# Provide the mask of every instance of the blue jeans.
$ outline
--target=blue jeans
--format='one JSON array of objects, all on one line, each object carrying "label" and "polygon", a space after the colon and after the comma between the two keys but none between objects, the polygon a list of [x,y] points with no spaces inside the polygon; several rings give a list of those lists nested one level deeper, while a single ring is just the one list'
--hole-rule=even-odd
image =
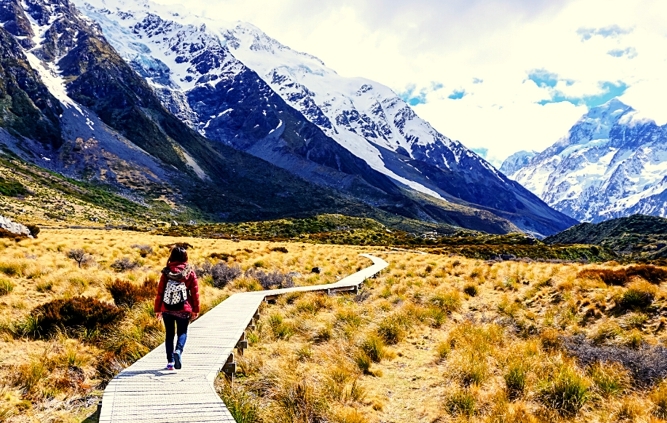
[{"label": "blue jeans", "polygon": [[[183,352],[184,346],[187,339],[187,330],[189,322],[189,318],[181,318],[163,312],[162,317],[165,325],[166,333],[165,345],[166,349],[167,360],[170,364],[174,362],[174,351],[177,350]],[[176,326],[177,341],[176,348],[174,348],[174,332]]]}]

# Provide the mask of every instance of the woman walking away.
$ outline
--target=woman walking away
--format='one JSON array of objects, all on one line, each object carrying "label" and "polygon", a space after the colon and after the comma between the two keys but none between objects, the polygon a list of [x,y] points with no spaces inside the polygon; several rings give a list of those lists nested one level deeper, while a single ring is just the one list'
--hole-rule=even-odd
[{"label": "woman walking away", "polygon": [[[166,370],[180,369],[182,365],[182,355],[187,337],[187,330],[189,322],[197,318],[199,311],[199,301],[198,282],[193,267],[189,265],[187,252],[184,248],[177,246],[172,249],[166,266],[162,271],[154,306],[156,318],[162,317],[166,330],[166,336],[165,345],[168,364]],[[174,349],[174,334],[177,334],[177,341]]]}]

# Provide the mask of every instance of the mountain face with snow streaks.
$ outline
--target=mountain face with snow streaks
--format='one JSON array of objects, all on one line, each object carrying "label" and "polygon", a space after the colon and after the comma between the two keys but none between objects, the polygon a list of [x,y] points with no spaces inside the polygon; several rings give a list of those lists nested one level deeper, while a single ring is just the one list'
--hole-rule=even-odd
[{"label": "mountain face with snow streaks", "polygon": [[0,121],[0,153],[9,152],[25,160],[72,177],[101,182],[139,201],[165,203],[177,214],[182,210],[181,204],[187,204],[213,218],[238,220],[275,218],[289,215],[346,210],[356,214],[374,213],[378,210],[350,200],[333,191],[314,186],[267,162],[228,146],[208,140],[168,111],[163,105],[149,81],[141,77],[116,51],[107,41],[98,25],[84,16],[67,0],[1,0],[0,5],[0,91],[2,117]]},{"label": "mountain face with snow streaks", "polygon": [[603,105],[592,109],[571,128],[568,134],[543,152],[536,155],[524,166],[514,172],[511,177],[538,195],[554,208],[579,220],[596,222],[638,213],[665,216],[667,211],[667,125],[659,126],[616,98]]},{"label": "mountain face with snow streaks", "polygon": [[416,115],[409,106],[387,87],[366,79],[341,77],[315,57],[294,51],[246,23],[222,23],[184,14],[174,13],[152,3],[117,0],[76,0],[82,12],[102,29],[104,35],[119,53],[151,86],[167,109],[207,138],[255,155],[314,183],[338,190],[386,210],[413,209],[411,213],[427,220],[438,220],[446,203],[488,211],[509,220],[527,232],[546,234],[566,228],[576,222],[549,208],[535,196],[497,171],[492,166],[458,142],[445,137]]}]

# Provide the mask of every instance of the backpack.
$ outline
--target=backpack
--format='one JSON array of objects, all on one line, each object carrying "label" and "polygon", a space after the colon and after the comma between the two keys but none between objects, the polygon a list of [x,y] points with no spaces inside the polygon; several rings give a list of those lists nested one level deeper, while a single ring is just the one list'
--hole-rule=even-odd
[{"label": "backpack", "polygon": [[187,297],[187,288],[184,281],[168,279],[165,288],[163,296],[163,304],[166,309],[172,311],[178,311],[183,310]]}]

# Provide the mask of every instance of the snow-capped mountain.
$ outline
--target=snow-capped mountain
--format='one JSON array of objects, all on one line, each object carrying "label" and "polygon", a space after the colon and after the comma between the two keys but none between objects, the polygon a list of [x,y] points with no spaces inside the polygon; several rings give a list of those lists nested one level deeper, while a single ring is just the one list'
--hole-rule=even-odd
[{"label": "snow-capped mountain", "polygon": [[616,98],[603,105],[589,110],[569,131],[567,135],[541,153],[532,158],[527,165],[515,171],[510,177],[521,183],[556,209],[579,220],[597,222],[611,218],[622,217],[637,213],[667,216],[667,126],[658,126],[654,120],[645,117]]},{"label": "snow-capped mountain", "polygon": [[522,168],[526,167],[530,162],[539,152],[533,151],[527,151],[523,150],[513,154],[506,159],[502,164],[499,170],[506,175],[512,175]]},{"label": "snow-capped mountain", "polygon": [[377,215],[378,210],[335,192],[314,185],[251,155],[205,138],[165,109],[152,87],[125,62],[103,36],[99,27],[79,13],[76,7],[67,0],[1,0],[0,5],[0,99],[0,154],[11,152],[24,160],[75,178],[104,184],[146,206],[155,204],[176,216],[187,207],[212,219],[265,219],[291,215],[350,211],[359,215]]},{"label": "snow-capped mountain", "polygon": [[156,91],[165,107],[206,137],[260,157],[312,182],[339,190],[390,210],[392,199],[408,195],[437,205],[420,208],[421,218],[438,220],[442,207],[451,209],[450,203],[484,209],[508,219],[526,231],[543,234],[560,230],[576,223],[551,209],[518,184],[512,182],[472,151],[437,132],[386,86],[361,78],[342,78],[313,56],[291,50],[250,24],[218,22],[186,14],[175,13],[147,1],[107,0],[75,0],[83,14],[99,25],[105,36],[118,52]]}]

